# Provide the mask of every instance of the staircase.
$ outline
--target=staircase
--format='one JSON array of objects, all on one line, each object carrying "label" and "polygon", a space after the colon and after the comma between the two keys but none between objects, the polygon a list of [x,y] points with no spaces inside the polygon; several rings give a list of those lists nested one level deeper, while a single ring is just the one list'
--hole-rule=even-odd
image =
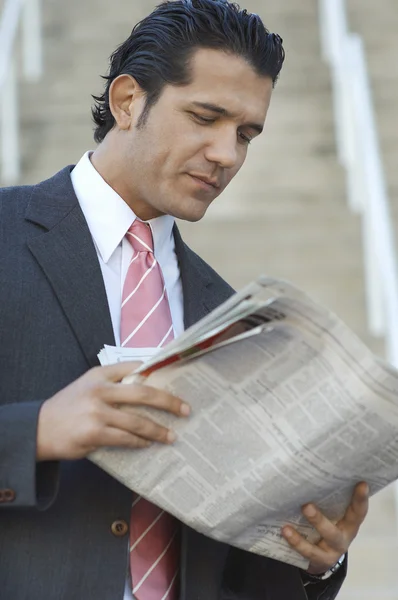
[{"label": "staircase", "polygon": [[[238,289],[262,272],[291,280],[337,313],[376,352],[383,354],[383,344],[367,335],[366,324],[360,222],[346,207],[344,175],[336,160],[329,70],[321,61],[316,0],[241,0],[245,7],[262,15],[267,27],[284,37],[287,57],[280,81],[275,90],[264,134],[253,143],[243,170],[210,210],[202,223],[180,225],[186,240],[234,286]],[[97,94],[103,86],[99,76],[106,71],[108,57],[118,43],[125,39],[134,23],[146,14],[156,3],[151,0],[113,0],[69,0],[67,9],[57,0],[44,0],[46,70],[43,80],[35,86],[22,87],[21,110],[22,115],[24,183],[36,182],[49,176],[67,164],[76,162],[85,151],[93,146],[90,116],[91,94]],[[398,600],[398,576],[395,564],[398,551],[394,495],[390,489],[372,499],[370,515],[350,554],[349,576],[339,596],[340,600]],[[373,15],[371,0],[350,0],[359,24],[361,10]],[[392,81],[390,72],[380,58],[379,82]],[[381,46],[386,36],[377,25],[371,39]],[[386,126],[392,148],[394,141],[391,125]],[[373,10],[378,17],[382,13],[379,2]],[[396,196],[398,191],[396,175],[392,165]],[[393,12],[395,0],[388,3]],[[398,54],[391,52],[391,62]]]}]

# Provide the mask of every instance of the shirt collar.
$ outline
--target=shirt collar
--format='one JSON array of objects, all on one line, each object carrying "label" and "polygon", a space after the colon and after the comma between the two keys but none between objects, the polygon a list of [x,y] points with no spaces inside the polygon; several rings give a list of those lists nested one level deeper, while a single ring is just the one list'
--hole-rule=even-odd
[{"label": "shirt collar", "polygon": [[[103,261],[107,263],[112,255],[123,239],[127,231],[137,217],[124,200],[106,182],[96,170],[90,160],[90,152],[86,152],[72,171],[71,175],[72,183],[78,200],[99,253]],[[175,219],[167,214],[153,219],[149,220],[153,236],[155,253],[172,238],[172,231]]]}]

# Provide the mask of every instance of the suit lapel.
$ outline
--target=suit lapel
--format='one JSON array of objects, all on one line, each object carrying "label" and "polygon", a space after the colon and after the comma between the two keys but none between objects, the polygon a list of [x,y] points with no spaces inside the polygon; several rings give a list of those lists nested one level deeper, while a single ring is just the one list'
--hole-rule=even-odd
[{"label": "suit lapel", "polygon": [[228,553],[230,549],[227,545],[217,542],[189,528],[184,526],[182,538],[183,541],[181,551],[182,556],[181,567],[181,581],[180,600],[220,600],[224,568]]},{"label": "suit lapel", "polygon": [[104,344],[114,345],[115,342],[105,288],[97,255],[90,233],[74,192],[70,177],[71,168],[68,167],[49,180],[35,187],[26,215],[26,219],[41,226],[46,231],[28,241],[29,248],[50,283],[57,298],[90,366],[98,365],[97,355]]},{"label": "suit lapel", "polygon": [[228,292],[226,293],[227,286],[221,289],[214,285],[214,280],[211,276],[211,270],[209,266],[204,267],[204,263],[183,241],[176,225],[173,230],[175,242],[175,247],[180,269],[183,290],[184,306],[184,320],[185,328],[189,327],[205,316],[211,311],[218,306],[232,294],[232,288],[228,288]]}]

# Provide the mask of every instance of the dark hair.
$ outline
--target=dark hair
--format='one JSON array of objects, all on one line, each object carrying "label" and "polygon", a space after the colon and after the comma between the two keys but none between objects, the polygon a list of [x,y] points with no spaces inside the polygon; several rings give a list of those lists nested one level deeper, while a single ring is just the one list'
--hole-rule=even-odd
[{"label": "dark hair", "polygon": [[92,113],[96,127],[94,137],[96,142],[101,142],[116,123],[109,108],[109,89],[114,79],[122,74],[129,74],[135,78],[146,94],[146,104],[137,126],[143,126],[151,108],[158,100],[166,84],[183,86],[190,83],[189,63],[195,51],[200,48],[218,49],[244,58],[259,75],[270,77],[275,85],[285,57],[281,36],[268,32],[259,16],[241,9],[238,4],[223,0],[172,0],[163,2],[154,11],[135,26],[127,40],[119,46],[111,56],[109,74],[103,78],[106,80],[105,91],[101,96],[93,96],[95,103]]}]

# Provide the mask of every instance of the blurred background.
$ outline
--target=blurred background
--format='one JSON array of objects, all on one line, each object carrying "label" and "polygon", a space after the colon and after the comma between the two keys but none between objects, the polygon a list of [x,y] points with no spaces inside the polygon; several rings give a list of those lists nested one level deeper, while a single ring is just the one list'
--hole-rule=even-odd
[{"label": "blurred background", "polygon": [[[264,133],[250,148],[247,162],[238,177],[211,208],[202,223],[180,225],[187,242],[237,289],[262,273],[290,280],[333,310],[379,355],[385,355],[397,365],[394,319],[398,317],[395,264],[394,230],[398,216],[398,140],[395,115],[398,105],[398,35],[398,5],[396,0],[299,0],[242,0],[240,5],[262,16],[267,28],[283,36],[287,60],[275,90]],[[128,36],[134,24],[157,4],[151,0],[25,0],[0,0],[0,93],[2,97],[2,184],[40,182],[68,164],[75,164],[86,150],[94,148],[90,110],[92,103],[91,94],[101,93],[103,85],[100,75],[106,74],[109,54]],[[398,600],[398,536],[395,487],[389,488],[372,499],[370,514],[350,554],[349,576],[339,598],[343,600]],[[363,54],[359,53],[361,40],[349,35],[347,27],[360,35],[365,49],[370,88],[363,77]],[[369,113],[368,92],[373,94],[374,113]],[[41,33],[37,39],[35,29],[41,20]],[[380,144],[374,136],[376,123]],[[44,64],[40,73],[40,53]]]}]

